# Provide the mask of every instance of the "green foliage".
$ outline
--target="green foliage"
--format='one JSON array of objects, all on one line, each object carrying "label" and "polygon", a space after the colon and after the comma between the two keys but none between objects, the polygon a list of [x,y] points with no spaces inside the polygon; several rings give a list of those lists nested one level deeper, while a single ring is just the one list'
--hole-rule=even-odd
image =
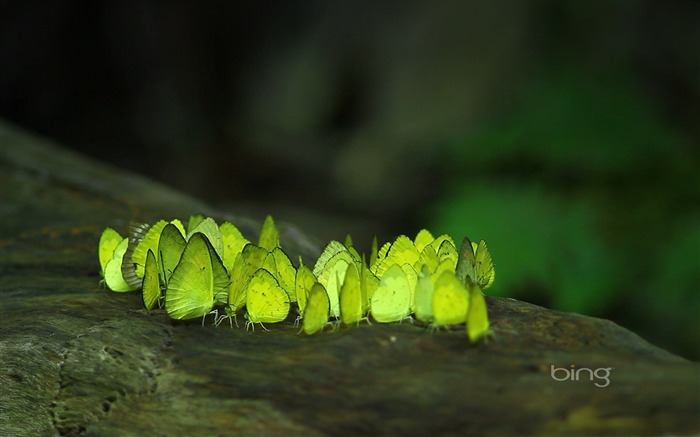
[{"label": "green foliage", "polygon": [[499,279],[493,289],[494,294],[513,296],[565,310],[608,317],[686,356],[700,358],[697,330],[700,308],[697,290],[700,282],[700,164],[700,156],[690,140],[657,117],[650,100],[640,92],[630,74],[597,75],[572,68],[563,68],[527,87],[513,113],[452,145],[446,193],[432,211],[431,227],[452,234],[470,234],[486,239],[496,260]]},{"label": "green foliage", "polygon": [[534,165],[538,168],[563,172],[574,172],[594,177],[601,174],[628,173],[677,156],[689,147],[688,141],[668,128],[656,116],[649,101],[635,87],[631,78],[621,75],[599,77],[571,68],[561,70],[534,83],[525,89],[515,112],[502,118],[467,140],[454,143],[453,151],[462,163],[474,169],[489,167],[500,162],[516,159],[523,165]]},{"label": "green foliage", "polygon": [[488,240],[490,251],[497,261],[498,280],[492,288],[495,295],[528,298],[528,292],[535,288],[547,294],[549,302],[559,309],[595,314],[605,308],[606,292],[617,284],[611,262],[612,258],[596,231],[596,211],[590,203],[571,205],[564,199],[535,186],[524,188],[481,184],[463,187],[439,204],[435,212],[436,228],[448,234],[466,233]]}]

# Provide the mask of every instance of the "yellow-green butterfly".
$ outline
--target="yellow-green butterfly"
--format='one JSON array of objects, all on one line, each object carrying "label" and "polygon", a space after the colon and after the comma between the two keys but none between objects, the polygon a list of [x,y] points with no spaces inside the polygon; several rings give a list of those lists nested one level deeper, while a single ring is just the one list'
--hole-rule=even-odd
[{"label": "yellow-green butterfly", "polygon": [[415,292],[415,306],[414,311],[415,317],[419,320],[430,324],[433,320],[433,291],[434,293],[433,283],[428,265],[423,265],[421,273],[418,276]]},{"label": "yellow-green butterfly", "polygon": [[455,264],[454,260],[450,258],[446,258],[439,263],[435,270],[431,275],[434,286],[437,279],[438,279],[443,272],[448,272],[455,273]]},{"label": "yellow-green butterfly", "polygon": [[433,318],[433,326],[437,327],[464,323],[467,318],[469,303],[469,293],[452,271],[444,271],[437,279],[434,285],[432,304]]},{"label": "yellow-green butterfly", "polygon": [[200,214],[196,215],[191,215],[187,223],[188,224],[187,228],[187,232],[184,234],[188,236],[192,234],[193,234],[194,229],[205,219],[203,215]]},{"label": "yellow-green butterfly", "polygon": [[[161,292],[157,262],[154,254],[149,248],[147,255],[145,267],[145,271],[142,286],[142,295],[144,304],[147,310],[152,310],[159,303],[161,296]],[[176,230],[179,234],[179,230]]]},{"label": "yellow-green butterfly", "polygon": [[288,315],[290,308],[290,302],[287,293],[279,286],[278,282],[271,273],[266,270],[261,268],[254,273],[248,284],[246,303],[246,329],[256,323],[260,323],[264,330],[266,329],[262,323],[274,323],[283,321]]},{"label": "yellow-green butterfly", "polygon": [[332,239],[326,246],[323,250],[318,258],[312,271],[317,278],[322,272],[326,266],[329,260],[333,258],[337,253],[347,251],[346,247],[341,243]]},{"label": "yellow-green butterfly", "polygon": [[340,315],[341,321],[345,324],[357,324],[365,315],[363,311],[363,298],[359,274],[355,265],[351,262],[347,267],[340,291],[339,299]]},{"label": "yellow-green butterfly", "polygon": [[247,292],[248,284],[254,273],[259,269],[263,267],[275,271],[274,258],[266,249],[250,243],[244,246],[242,252],[236,255],[231,271],[231,283],[227,290],[226,311],[228,318],[233,317],[237,326],[236,313],[245,305],[247,298]]},{"label": "yellow-green butterfly", "polygon": [[343,244],[347,250],[351,253],[354,258],[359,261],[361,257],[359,253],[354,247],[352,238],[350,234],[347,234],[345,240]]},{"label": "yellow-green butterfly", "polygon": [[[392,245],[391,241],[386,243],[380,247],[375,256],[371,256],[370,261],[369,268],[375,275],[377,270],[383,261],[386,257]],[[377,246],[374,246],[375,241],[373,241],[373,255]],[[373,257],[374,261],[371,261]]]},{"label": "yellow-green butterfly", "polygon": [[176,218],[176,219],[171,220],[169,223],[174,225],[180,232],[183,236],[187,235],[186,229],[185,228],[180,220]]},{"label": "yellow-green butterfly", "polygon": [[419,258],[420,254],[411,239],[404,235],[399,235],[391,246],[387,253],[386,257],[381,260],[374,271],[375,275],[379,277],[382,277],[385,271],[393,265],[397,264],[401,265],[406,264],[413,265]]},{"label": "yellow-green butterfly", "polygon": [[272,216],[268,215],[263,223],[259,237],[258,245],[269,251],[272,251],[276,247],[280,245],[279,237],[279,233]]},{"label": "yellow-green butterfly", "polygon": [[335,254],[325,265],[317,276],[318,282],[322,284],[326,290],[330,301],[330,313],[332,317],[340,317],[339,296],[340,288],[344,279],[345,272],[347,271],[347,266],[356,263],[349,251],[344,249]]},{"label": "yellow-green butterfly", "polygon": [[224,243],[222,235],[218,225],[216,223],[213,218],[207,217],[198,223],[192,230],[188,232],[187,237],[188,241],[194,233],[201,233],[205,235],[223,263],[224,247]]},{"label": "yellow-green butterfly", "polygon": [[161,281],[166,286],[172,274],[179,262],[187,243],[180,229],[174,223],[168,223],[163,229],[160,236],[158,244],[157,259],[159,266]]},{"label": "yellow-green butterfly", "polygon": [[290,298],[290,302],[296,302],[297,300],[295,288],[295,284],[296,270],[287,254],[279,247],[274,247],[271,253],[275,262],[276,274],[275,276],[278,281],[280,286],[286,291]]},{"label": "yellow-green butterfly", "polygon": [[369,310],[371,300],[380,282],[378,278],[372,273],[367,265],[364,264],[364,256],[360,264],[360,285],[362,300],[362,312],[366,315]]},{"label": "yellow-green butterfly", "polygon": [[458,254],[456,249],[454,245],[451,241],[446,240],[441,243],[437,251],[438,258],[441,262],[447,259],[452,260],[454,265],[456,266],[458,259]]},{"label": "yellow-green butterfly", "polygon": [[262,267],[266,259],[270,252],[268,250],[256,245],[250,243],[245,245],[241,253],[243,259],[248,267],[248,271],[251,276],[258,269]]},{"label": "yellow-green butterfly", "polygon": [[322,284],[316,282],[311,288],[308,298],[303,320],[302,325],[302,329],[307,335],[311,335],[321,330],[328,323],[330,306],[329,298]]},{"label": "yellow-green butterfly", "polygon": [[413,267],[409,264],[406,263],[401,265],[401,267],[405,274],[408,283],[410,294],[410,302],[409,304],[410,312],[414,312],[415,302],[415,289],[417,282],[417,274]]},{"label": "yellow-green butterfly", "polygon": [[437,251],[435,252],[439,252],[439,248],[445,241],[449,241],[452,245],[454,247],[456,246],[455,245],[454,241],[450,235],[446,234],[442,234],[434,239],[430,244]]},{"label": "yellow-green butterfly", "polygon": [[133,287],[137,288],[141,286],[142,280],[144,273],[146,258],[148,250],[157,253],[158,246],[161,232],[167,223],[165,220],[160,220],[152,225],[134,223],[130,224],[130,233],[129,246],[122,262],[122,273],[124,280]]},{"label": "yellow-green butterfly", "polygon": [[127,283],[124,278],[122,272],[122,263],[129,243],[128,238],[124,238],[117,246],[113,253],[112,258],[106,263],[104,271],[104,280],[107,287],[111,290],[117,292],[123,292],[136,290],[138,287]]},{"label": "yellow-green butterfly", "polygon": [[440,261],[438,257],[437,252],[434,247],[430,245],[426,245],[422,250],[419,258],[414,265],[414,269],[418,272],[422,271],[423,266],[427,266],[430,273],[434,273]]},{"label": "yellow-green butterfly", "polygon": [[235,225],[227,221],[218,226],[222,237],[224,254],[223,259],[224,266],[228,269],[231,269],[234,261],[238,253],[241,253],[245,245],[249,243],[249,241],[242,234]]},{"label": "yellow-green butterfly", "polygon": [[303,264],[301,264],[297,270],[295,278],[295,292],[297,301],[299,316],[303,319],[305,312],[305,308],[308,300],[308,296],[313,285],[317,280],[310,268]]},{"label": "yellow-green butterfly", "polygon": [[179,263],[175,269],[168,283],[165,296],[165,306],[169,316],[175,319],[188,319],[207,315],[211,310],[215,302],[215,296],[223,291],[225,293],[229,284],[229,276],[216,252],[207,238],[204,234],[197,232],[192,235],[188,241]]},{"label": "yellow-green butterfly", "polygon": [[107,262],[108,263],[112,259],[114,252],[118,245],[122,242],[123,238],[118,232],[108,226],[103,231],[100,238],[98,248],[98,253],[100,265],[100,274],[103,278]]},{"label": "yellow-green butterfly", "polygon": [[[235,258],[232,266],[230,278],[230,283],[227,294],[226,317],[235,321],[238,327],[236,313],[245,306],[247,295],[247,288],[253,272],[249,272],[249,268],[244,259],[242,253],[238,253]],[[220,323],[224,317],[217,321]]]},{"label": "yellow-green butterfly", "polygon": [[488,314],[485,299],[479,286],[468,280],[469,294],[469,306],[467,318],[466,329],[467,335],[473,344],[483,338],[487,338],[494,335],[489,326]]},{"label": "yellow-green butterfly", "polygon": [[369,260],[369,264],[368,265],[370,268],[376,264],[378,256],[378,244],[376,234],[373,238],[371,248]]},{"label": "yellow-green butterfly", "polygon": [[459,257],[456,269],[457,276],[462,282],[466,284],[466,278],[468,278],[482,289],[485,289],[491,286],[495,278],[495,269],[492,259],[485,242],[482,238],[478,244],[472,243],[468,237],[464,237],[460,250]]},{"label": "yellow-green butterfly", "polygon": [[406,274],[400,265],[394,264],[388,268],[380,280],[379,285],[371,299],[371,312],[372,316],[377,322],[386,323],[400,321],[409,316],[410,310],[411,292]]},{"label": "yellow-green butterfly", "polygon": [[347,234],[344,241],[343,245],[347,248],[351,247],[353,246],[353,242],[352,238],[350,234]]},{"label": "yellow-green butterfly", "polygon": [[377,264],[383,260],[387,255],[392,246],[392,242],[386,242],[386,243],[382,245],[377,254],[377,258],[376,262]]},{"label": "yellow-green butterfly", "polygon": [[426,229],[421,229],[416,236],[414,240],[414,244],[418,252],[423,252],[424,247],[428,245],[434,241],[433,235]]}]

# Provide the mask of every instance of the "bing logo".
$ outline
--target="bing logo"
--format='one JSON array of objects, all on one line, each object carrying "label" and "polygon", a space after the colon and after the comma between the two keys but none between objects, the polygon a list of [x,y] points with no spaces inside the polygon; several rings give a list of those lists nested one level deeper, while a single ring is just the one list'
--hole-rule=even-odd
[{"label": "bing logo", "polygon": [[557,368],[551,365],[550,376],[557,381],[568,381],[566,380],[576,381],[587,378],[594,383],[595,386],[601,388],[607,387],[610,383],[610,375],[612,368],[599,368],[595,369],[585,368],[576,368],[576,365],[572,364],[569,368]]}]

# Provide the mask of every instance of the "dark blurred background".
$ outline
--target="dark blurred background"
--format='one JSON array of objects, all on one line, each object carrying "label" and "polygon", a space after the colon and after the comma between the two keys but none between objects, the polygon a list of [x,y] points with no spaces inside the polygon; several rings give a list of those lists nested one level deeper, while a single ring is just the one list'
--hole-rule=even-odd
[{"label": "dark blurred background", "polygon": [[64,1],[49,1],[2,1],[0,11],[0,116],[92,156],[161,181],[232,212],[294,222],[321,240],[340,239],[349,231],[360,248],[367,249],[374,233],[383,241],[427,227],[434,232],[487,240],[496,263],[497,279],[490,293],[614,320],[664,348],[696,360],[700,354],[700,1],[566,0],[455,1]]}]

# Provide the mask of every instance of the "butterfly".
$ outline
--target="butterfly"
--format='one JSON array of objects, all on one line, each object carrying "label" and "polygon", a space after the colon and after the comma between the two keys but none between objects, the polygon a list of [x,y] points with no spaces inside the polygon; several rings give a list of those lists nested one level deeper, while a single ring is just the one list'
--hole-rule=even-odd
[{"label": "butterfly", "polygon": [[142,286],[142,296],[145,307],[149,310],[153,309],[159,302],[161,298],[161,291],[158,268],[156,258],[153,252],[150,249],[147,254],[145,269]]},{"label": "butterfly", "polygon": [[464,237],[460,250],[456,270],[458,278],[464,283],[466,283],[466,278],[468,278],[482,289],[485,289],[491,286],[495,278],[495,269],[492,259],[485,242],[483,239],[477,244],[470,241],[468,237]]},{"label": "butterfly", "polygon": [[186,246],[187,242],[184,237],[181,230],[174,223],[168,223],[161,232],[156,253],[156,258],[162,283],[166,285],[179,262]]},{"label": "butterfly", "polygon": [[258,246],[262,247],[268,251],[272,251],[276,247],[280,247],[279,233],[272,216],[268,215],[263,223],[259,237]]},{"label": "butterfly", "polygon": [[173,272],[167,285],[165,296],[165,308],[170,317],[177,319],[188,319],[201,316],[206,316],[211,310],[215,302],[215,296],[223,291],[225,292],[229,284],[229,276],[214,248],[204,234],[197,232],[190,236],[180,261]]},{"label": "butterfly", "polygon": [[386,323],[400,321],[409,316],[410,312],[411,292],[406,274],[400,265],[395,264],[388,268],[380,279],[379,285],[372,297],[370,306],[372,316],[377,322]]},{"label": "butterfly", "polygon": [[355,324],[365,317],[365,305],[363,305],[363,296],[361,288],[361,283],[359,274],[355,265],[353,263],[347,265],[339,296],[339,305],[341,321],[345,324]]},{"label": "butterfly", "polygon": [[321,330],[328,323],[330,307],[330,301],[325,289],[322,284],[317,282],[311,287],[302,323],[302,331],[309,335],[311,335]]},{"label": "butterfly", "polygon": [[469,304],[469,293],[467,290],[452,271],[443,271],[435,281],[432,296],[433,327],[443,326],[464,323],[467,319],[468,308]]},{"label": "butterfly", "polygon": [[117,292],[123,292],[136,290],[139,286],[134,286],[126,282],[122,273],[122,265],[129,243],[128,238],[124,238],[116,247],[112,254],[112,258],[105,264],[104,273],[104,280],[107,287],[111,290]]},{"label": "butterfly", "polygon": [[118,232],[108,226],[103,231],[100,238],[98,246],[98,254],[100,265],[100,274],[103,278],[107,263],[112,259],[115,250],[123,238]]},{"label": "butterfly", "polygon": [[259,268],[252,276],[248,284],[246,302],[246,323],[247,327],[255,323],[260,323],[264,330],[266,329],[262,323],[274,323],[282,321],[287,317],[290,309],[290,301],[287,293],[279,284],[273,275],[268,271],[263,268]]}]

